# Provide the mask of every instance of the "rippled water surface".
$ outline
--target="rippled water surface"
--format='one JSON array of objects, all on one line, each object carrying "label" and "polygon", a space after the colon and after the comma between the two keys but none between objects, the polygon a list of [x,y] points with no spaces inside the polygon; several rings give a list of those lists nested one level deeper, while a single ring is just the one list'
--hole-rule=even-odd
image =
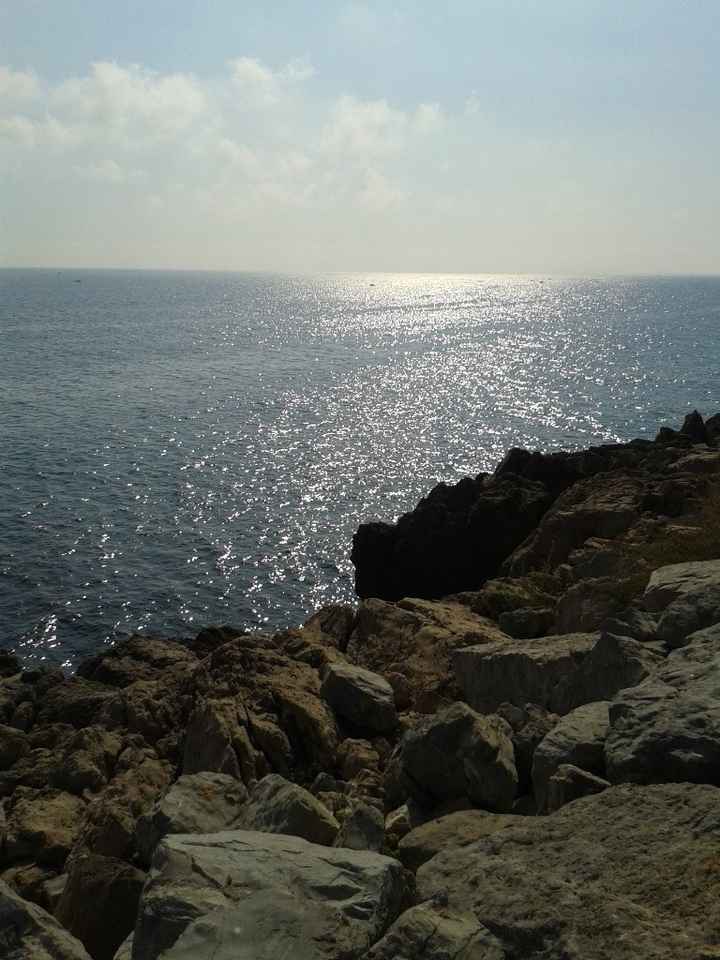
[{"label": "rippled water surface", "polygon": [[295,624],[322,603],[353,598],[350,540],[359,521],[393,518],[411,507],[437,482],[491,469],[511,444],[553,450],[654,433],[661,421],[675,425],[689,408],[720,410],[720,278],[563,280],[533,277],[406,275],[334,275],[310,277],[201,273],[0,271],[0,446],[0,645],[19,646],[26,655],[70,664],[108,639],[137,630],[184,636],[212,621],[271,628]]}]

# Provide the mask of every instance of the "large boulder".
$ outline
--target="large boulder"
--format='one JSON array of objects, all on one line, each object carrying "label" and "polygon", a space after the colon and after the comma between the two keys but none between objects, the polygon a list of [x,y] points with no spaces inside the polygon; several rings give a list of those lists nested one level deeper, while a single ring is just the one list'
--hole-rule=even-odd
[{"label": "large boulder", "polygon": [[51,866],[62,866],[80,832],[86,806],[82,800],[68,793],[48,788],[37,790],[21,787],[16,790],[8,806],[5,849],[5,856],[9,861],[30,860]]},{"label": "large boulder", "polygon": [[386,776],[387,799],[392,805],[409,797],[430,809],[447,800],[468,797],[478,806],[497,812],[510,812],[517,790],[517,778],[510,726],[498,716],[481,716],[464,703],[456,703],[434,715],[422,719],[405,734],[390,762]]},{"label": "large boulder", "polygon": [[381,852],[385,841],[385,818],[378,808],[364,802],[357,802],[350,810],[345,818],[333,844],[336,847],[343,847],[355,850],[366,850]]},{"label": "large boulder", "polygon": [[720,936],[720,916],[717,909],[717,854],[720,842],[719,793],[716,787],[682,784],[643,787],[623,785],[571,803],[549,817],[525,819],[522,826],[508,828],[467,847],[442,852],[417,871],[418,895],[421,900],[437,897],[453,912],[470,914],[475,921],[493,932],[501,943],[505,957],[537,957],[546,960],[586,960],[591,957],[619,960],[695,960],[715,954]]},{"label": "large boulder", "polygon": [[40,907],[23,899],[0,880],[0,950],[3,960],[91,960],[82,944],[58,923],[56,919]]},{"label": "large boulder", "polygon": [[238,826],[244,804],[248,796],[246,787],[235,778],[219,773],[204,772],[181,776],[161,799],[156,802],[152,809],[138,820],[136,838],[138,849],[145,863],[149,863],[157,843],[166,835],[182,833],[211,833],[231,829]]},{"label": "large boulder", "polygon": [[[491,713],[505,702],[521,707],[528,703],[538,704],[556,713],[565,713],[576,704],[569,705],[566,687],[571,688],[583,662],[598,641],[600,635],[591,633],[550,636],[537,639],[484,644],[458,649],[453,656],[453,669],[467,701],[474,709],[482,713]],[[558,696],[558,688],[562,689],[562,695]]]},{"label": "large boulder", "polygon": [[720,624],[689,636],[686,646],[671,653],[663,664],[641,684],[622,691],[610,705],[610,728],[605,747],[608,779],[614,782],[629,781],[644,783],[679,781],[720,784]]},{"label": "large boulder", "polygon": [[316,844],[331,845],[339,830],[339,823],[326,807],[306,789],[274,773],[265,777],[252,787],[248,800],[241,812],[240,821],[243,829],[296,836]]},{"label": "large boulder", "polygon": [[653,572],[644,595],[644,604],[649,611],[661,614],[657,627],[657,635],[672,648],[680,647],[689,635],[698,630],[720,623],[720,559],[716,560],[682,563],[662,567]]},{"label": "large boulder", "polygon": [[133,931],[140,896],[145,878],[144,873],[125,862],[95,855],[87,855],[76,859],[71,865],[65,886],[55,912],[57,919],[76,937],[81,941],[94,960],[112,960],[121,943]]},{"label": "large boulder", "polygon": [[600,777],[605,775],[605,762],[604,747],[609,727],[608,702],[597,702],[580,706],[562,718],[539,744],[534,753],[532,769],[533,788],[538,812],[544,812],[547,806],[549,781],[562,764],[572,764]]},{"label": "large boulder", "polygon": [[209,835],[183,835],[167,837],[160,843],[141,899],[133,947],[133,960],[220,960],[225,957],[235,960],[273,960],[285,956],[306,960],[355,960],[379,939],[404,906],[407,890],[402,866],[397,861],[374,853],[316,846],[298,838],[241,831]]},{"label": "large boulder", "polygon": [[397,715],[392,687],[384,678],[373,672],[354,665],[337,661],[328,665],[321,687],[321,694],[337,715],[353,730],[363,734],[380,735],[392,732],[397,725]]},{"label": "large boulder", "polygon": [[497,814],[475,809],[452,812],[417,826],[402,837],[398,845],[397,854],[402,863],[409,869],[416,870],[439,852],[455,847],[464,847],[496,832],[521,822],[522,818],[509,814]]},{"label": "large boulder", "polygon": [[553,499],[544,485],[509,473],[492,479],[480,474],[476,479],[464,478],[455,485],[439,484],[409,513],[402,516],[396,524],[370,523],[361,525],[354,536],[351,557],[355,567],[355,583],[357,596],[396,600],[405,596],[429,598],[475,589],[496,573],[501,563],[534,528]]},{"label": "large boulder", "polygon": [[569,803],[582,797],[593,795],[601,792],[612,785],[607,780],[571,764],[561,764],[550,777],[547,786],[546,808],[548,813],[552,813]]},{"label": "large boulder", "polygon": [[507,960],[507,955],[503,949],[500,941],[466,912],[451,912],[436,902],[427,902],[410,908],[401,915],[384,937],[364,956],[362,960]]}]

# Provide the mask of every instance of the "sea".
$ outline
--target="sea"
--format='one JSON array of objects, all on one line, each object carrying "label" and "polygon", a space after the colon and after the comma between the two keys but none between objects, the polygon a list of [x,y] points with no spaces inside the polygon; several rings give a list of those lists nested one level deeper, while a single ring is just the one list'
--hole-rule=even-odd
[{"label": "sea", "polygon": [[0,644],[25,658],[73,669],[81,658],[133,632],[172,637],[188,637],[211,623],[269,632],[298,624],[323,603],[354,601],[351,538],[360,522],[397,519],[436,484],[492,470],[511,445],[553,451],[654,435],[661,424],[677,427],[693,407],[708,415],[720,411],[720,277],[557,278],[552,276],[351,274],[305,276],[240,273],[9,269],[0,271]]}]

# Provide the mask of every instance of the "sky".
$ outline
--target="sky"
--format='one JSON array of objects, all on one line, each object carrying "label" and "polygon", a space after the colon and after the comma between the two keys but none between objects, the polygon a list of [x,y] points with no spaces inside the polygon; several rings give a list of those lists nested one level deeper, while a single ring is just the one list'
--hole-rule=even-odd
[{"label": "sky", "polygon": [[716,0],[475,0],[356,2],[246,0],[0,0],[0,266],[102,267],[279,271],[383,271],[581,274],[720,273],[720,2]]}]

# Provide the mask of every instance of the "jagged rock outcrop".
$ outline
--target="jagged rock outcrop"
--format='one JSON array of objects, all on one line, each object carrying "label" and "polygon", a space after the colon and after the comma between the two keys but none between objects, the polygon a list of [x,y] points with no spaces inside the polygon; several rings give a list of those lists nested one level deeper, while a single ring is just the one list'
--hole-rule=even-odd
[{"label": "jagged rock outcrop", "polygon": [[91,960],[80,941],[74,937],[52,916],[40,907],[20,897],[4,883],[0,880],[0,947],[2,951],[3,960]]}]

